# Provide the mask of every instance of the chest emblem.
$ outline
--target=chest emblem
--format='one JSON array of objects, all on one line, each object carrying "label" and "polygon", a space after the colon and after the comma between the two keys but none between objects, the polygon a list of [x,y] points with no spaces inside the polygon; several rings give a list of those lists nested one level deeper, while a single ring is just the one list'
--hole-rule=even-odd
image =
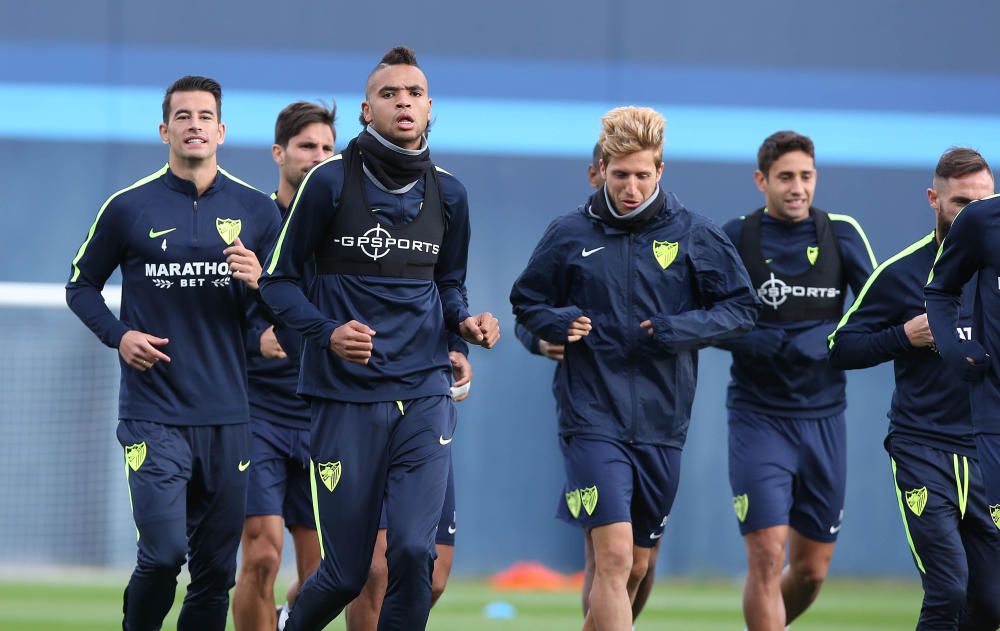
[{"label": "chest emblem", "polygon": [[216,218],[216,227],[220,236],[227,245],[231,245],[240,234],[242,226],[242,219],[228,219]]},{"label": "chest emblem", "polygon": [[659,241],[653,240],[653,254],[655,259],[663,269],[668,268],[676,258],[679,248],[679,242]]},{"label": "chest emblem", "polygon": [[811,265],[815,265],[817,259],[819,254],[819,246],[808,246],[806,250],[808,260]]}]

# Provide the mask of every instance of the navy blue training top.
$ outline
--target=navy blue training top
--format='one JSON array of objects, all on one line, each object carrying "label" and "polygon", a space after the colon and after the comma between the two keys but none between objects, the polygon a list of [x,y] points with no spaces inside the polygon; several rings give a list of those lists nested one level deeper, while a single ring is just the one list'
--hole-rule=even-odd
[{"label": "navy blue training top", "polygon": [[[846,406],[844,373],[831,367],[827,358],[827,338],[838,322],[831,321],[770,322],[758,321],[754,330],[740,337],[716,345],[732,352],[733,360],[726,407],[781,417],[802,418],[824,418],[842,412]],[[761,252],[767,264],[777,272],[788,275],[798,275],[806,272],[811,264],[806,249],[816,246],[816,225],[812,217],[798,222],[781,221],[765,213],[761,222]],[[848,215],[829,213],[830,224],[838,244],[845,279],[856,296],[877,263],[860,224]],[[733,243],[741,243],[743,217],[728,222],[723,229]]]},{"label": "navy blue training top", "polygon": [[[220,169],[211,187],[199,197],[193,182],[179,178],[166,166],[111,196],[101,208],[73,262],[66,293],[68,305],[105,345],[116,348],[125,332],[135,330],[171,340],[161,350],[171,358],[171,363],[159,362],[144,373],[131,368],[121,359],[120,418],[176,425],[216,425],[248,422],[248,412],[245,351],[246,311],[254,293],[232,277],[222,251],[237,237],[261,258],[274,239],[281,221],[276,206],[266,195]],[[121,318],[114,317],[99,292],[118,266],[122,273]]]},{"label": "navy blue training top", "polygon": [[1000,196],[994,196],[970,203],[959,213],[941,247],[925,290],[928,318],[936,344],[947,365],[956,373],[964,370],[966,353],[958,333],[961,303],[965,284],[971,280],[975,283],[975,302],[973,316],[974,341],[982,345],[992,358],[984,376],[971,384],[971,411],[974,430],[978,433],[1000,434],[1000,306],[1000,236]]},{"label": "navy blue training top", "polygon": [[[340,153],[314,168],[303,181],[261,277],[261,293],[276,316],[305,337],[298,392],[302,395],[349,402],[371,402],[401,400],[449,394],[451,370],[448,354],[447,331],[457,332],[459,323],[469,317],[465,286],[470,231],[466,190],[456,178],[438,167],[440,190],[447,226],[436,264],[434,280],[327,274],[317,274],[306,297],[299,284],[314,254],[324,247],[339,203],[345,175]],[[420,211],[423,200],[423,179],[404,193],[388,193],[365,176],[366,196],[380,220],[372,219],[373,227],[380,221],[394,225],[412,221]],[[333,330],[354,318],[376,330],[371,360],[365,365],[345,361],[328,348]]]},{"label": "navy blue training top", "polygon": [[[904,331],[905,323],[925,312],[924,286],[939,247],[932,232],[887,260],[876,269],[830,338],[830,362],[836,369],[860,369],[893,360],[896,386],[888,415],[890,436],[901,436],[916,442],[970,456],[976,455],[971,423],[968,384],[948,369],[933,347],[913,348]],[[967,283],[963,291],[959,335],[967,339],[972,333],[972,308],[975,292],[974,283]]]}]

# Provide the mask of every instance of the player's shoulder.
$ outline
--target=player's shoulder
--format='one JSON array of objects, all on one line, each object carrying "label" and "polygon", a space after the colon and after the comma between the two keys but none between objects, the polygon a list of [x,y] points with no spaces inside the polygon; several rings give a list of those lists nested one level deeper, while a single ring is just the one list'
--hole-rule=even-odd
[{"label": "player's shoulder", "polygon": [[168,171],[168,165],[164,164],[161,168],[143,177],[111,194],[102,205],[101,213],[118,213],[137,212],[156,197],[157,193],[162,190],[156,186],[159,181]]},{"label": "player's shoulder", "polygon": [[859,236],[864,237],[865,233],[859,221],[851,215],[844,213],[829,211],[825,211],[828,217],[835,234],[839,237],[849,236],[850,237]]},{"label": "player's shoulder", "polygon": [[883,283],[892,283],[897,282],[905,284],[914,279],[918,279],[922,285],[926,278],[934,259],[938,247],[935,237],[935,231],[928,234],[912,243],[888,258],[876,267],[872,274],[872,280],[877,279]]},{"label": "player's shoulder", "polygon": [[956,221],[964,215],[964,221],[967,222],[971,219],[981,220],[979,219],[993,218],[1000,214],[1000,194],[995,194],[988,197],[972,201],[961,210],[956,218]]},{"label": "player's shoulder", "polygon": [[455,175],[440,166],[435,165],[435,169],[440,187],[442,197],[447,204],[451,204],[457,201],[467,201],[468,197],[468,192],[464,185]]}]

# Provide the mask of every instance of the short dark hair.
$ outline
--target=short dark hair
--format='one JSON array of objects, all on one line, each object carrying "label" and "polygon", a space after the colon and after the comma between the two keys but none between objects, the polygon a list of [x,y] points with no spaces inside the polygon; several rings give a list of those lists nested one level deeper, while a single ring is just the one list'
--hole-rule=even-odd
[{"label": "short dark hair", "polygon": [[297,101],[285,107],[279,114],[275,123],[274,144],[287,148],[289,141],[306,127],[316,122],[334,128],[337,107],[335,101],[332,108],[327,108],[325,103],[311,103],[303,101]]},{"label": "short dark hair", "polygon": [[951,147],[940,157],[935,170],[935,177],[945,179],[961,177],[979,172],[983,170],[988,170],[992,172],[988,163],[978,151],[967,147]]},{"label": "short dark hair", "polygon": [[757,156],[758,168],[766,178],[772,165],[782,156],[788,153],[796,151],[802,151],[815,160],[815,151],[813,141],[808,137],[792,131],[785,130],[776,132],[765,139],[759,148]]},{"label": "short dark hair", "polygon": [[221,120],[222,90],[220,84],[213,79],[201,76],[188,75],[176,80],[166,91],[162,105],[163,122],[167,123],[170,113],[170,104],[172,95],[176,92],[197,92],[202,91],[211,93],[214,97],[216,102],[217,114],[218,119]]},{"label": "short dark hair", "polygon": [[[377,64],[369,74],[366,80],[365,93],[367,99],[367,95],[368,85],[375,73],[384,68],[395,65],[409,65],[419,68],[415,52],[411,48],[404,46],[396,46],[385,53]],[[362,127],[367,127],[363,112],[359,114],[359,121]]]},{"label": "short dark hair", "polygon": [[595,170],[599,169],[600,162],[602,158],[602,152],[600,142],[596,142],[594,146],[592,153],[592,158],[591,165]]}]

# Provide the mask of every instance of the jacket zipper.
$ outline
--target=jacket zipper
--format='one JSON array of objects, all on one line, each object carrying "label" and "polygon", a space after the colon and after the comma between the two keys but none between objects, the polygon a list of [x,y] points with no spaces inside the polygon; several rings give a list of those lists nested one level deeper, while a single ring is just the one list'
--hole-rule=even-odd
[{"label": "jacket zipper", "polygon": [[198,242],[198,218],[197,214],[198,208],[198,201],[194,199],[193,204],[193,226],[192,233],[194,242]]},{"label": "jacket zipper", "polygon": [[[628,246],[627,250],[628,264],[627,268],[628,272],[627,288],[628,314],[627,324],[628,330],[628,340],[627,353],[632,354],[635,349],[635,332],[633,324],[634,318],[634,289],[633,270],[634,262],[633,253],[634,233],[630,232],[628,238]],[[635,386],[635,362],[630,359],[628,365],[629,386],[631,401],[629,432],[628,442],[634,443],[636,432],[635,428],[637,400]]]}]

